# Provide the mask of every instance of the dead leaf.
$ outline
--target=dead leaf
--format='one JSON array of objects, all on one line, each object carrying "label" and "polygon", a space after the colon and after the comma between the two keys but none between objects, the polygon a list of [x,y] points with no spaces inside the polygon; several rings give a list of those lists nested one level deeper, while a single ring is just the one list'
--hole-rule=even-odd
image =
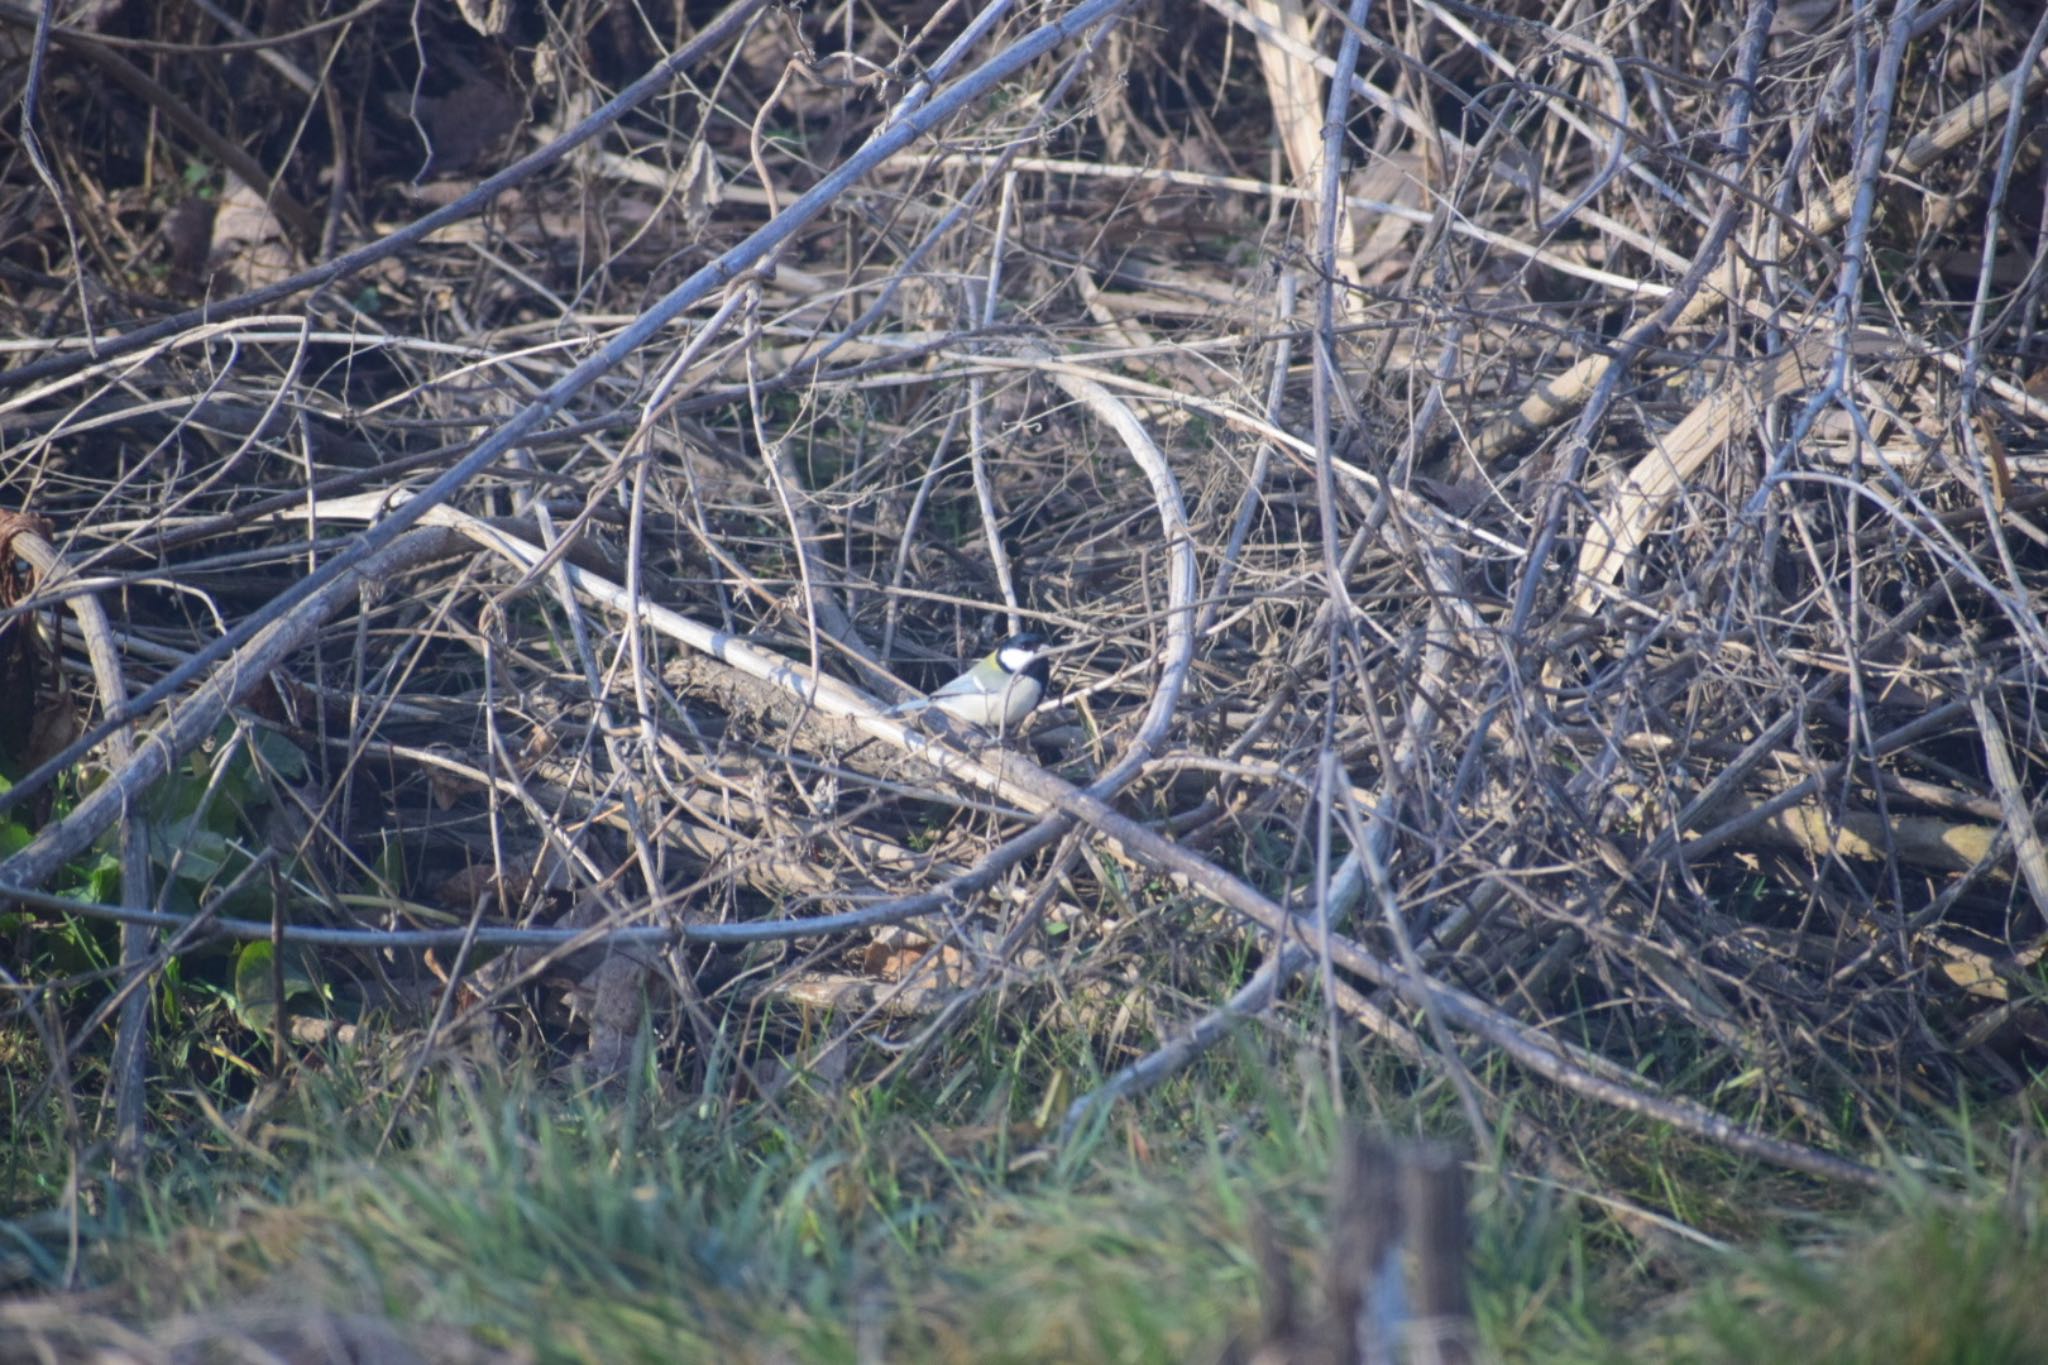
[{"label": "dead leaf", "polygon": [[216,271],[230,272],[247,290],[266,286],[292,275],[296,263],[285,228],[259,191],[230,175],[213,219],[211,263]]}]

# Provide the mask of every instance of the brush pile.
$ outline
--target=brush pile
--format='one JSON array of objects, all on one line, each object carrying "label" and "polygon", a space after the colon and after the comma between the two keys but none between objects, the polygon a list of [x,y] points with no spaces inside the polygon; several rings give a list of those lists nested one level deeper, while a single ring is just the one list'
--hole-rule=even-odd
[{"label": "brush pile", "polygon": [[[1109,1081],[1073,1111],[1159,1078],[1261,1009],[1450,1076],[1476,1123],[1501,1123],[1487,1056],[1772,1161],[1861,1180],[1842,1152],[1914,1109],[2017,1088],[2047,1050],[2042,596],[2048,585],[2043,26],[2030,6],[1760,4],[1732,26],[1719,6],[1315,6],[1284,0],[675,7],[662,33],[636,7],[565,1],[535,8],[269,5],[255,34],[187,6],[101,5],[11,61],[36,117],[3,172],[0,754],[0,899],[21,945],[10,1004],[104,1050],[132,1144],[154,981],[175,958],[220,980],[276,1054],[377,1018],[443,1037],[519,1019],[600,1074],[628,1065],[649,1002],[673,1070],[906,1066],[975,1010],[1086,1026]],[[1026,623],[1058,640],[1051,701],[1020,736],[877,718]],[[55,893],[127,920],[67,920]]]}]

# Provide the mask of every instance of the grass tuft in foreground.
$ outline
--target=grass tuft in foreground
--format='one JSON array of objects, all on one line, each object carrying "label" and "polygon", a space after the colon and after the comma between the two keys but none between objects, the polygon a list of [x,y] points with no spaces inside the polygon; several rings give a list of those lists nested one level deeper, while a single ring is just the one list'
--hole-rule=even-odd
[{"label": "grass tuft in foreground", "polygon": [[[1269,1227],[1305,1304],[1313,1311],[1327,1172],[1343,1123],[1315,1065],[1291,1066],[1247,1040],[1056,1152],[1015,1121],[1035,1087],[1024,1048],[968,1047],[928,1073],[837,1093],[802,1089],[737,1108],[667,1093],[651,1060],[623,1092],[579,1092],[531,1073],[438,1069],[379,1148],[391,1114],[386,1069],[360,1058],[305,1076],[241,1145],[190,1148],[147,1193],[90,1220],[82,1264],[89,1293],[0,1303],[0,1357],[46,1346],[61,1355],[138,1343],[202,1354],[340,1343],[368,1358],[610,1360],[1202,1361],[1253,1329],[1261,1297],[1253,1223]],[[1488,1358],[1506,1361],[2031,1361],[2048,1332],[2047,1262],[2030,1205],[1986,1193],[1963,1210],[1902,1196],[1880,1232],[1858,1233],[1839,1211],[1810,1217],[1801,1249],[1716,1253],[1677,1239],[1645,1239],[1628,1220],[1556,1183],[1483,1175],[1475,1182],[1473,1300]],[[1603,1136],[1618,1170],[1648,1151],[1634,1198],[1666,1209],[1675,1191],[1696,1207],[1732,1209],[1791,1198],[1800,1187],[1615,1122]],[[1392,1066],[1353,1074],[1345,1102],[1397,1133],[1454,1133],[1451,1116]]]}]

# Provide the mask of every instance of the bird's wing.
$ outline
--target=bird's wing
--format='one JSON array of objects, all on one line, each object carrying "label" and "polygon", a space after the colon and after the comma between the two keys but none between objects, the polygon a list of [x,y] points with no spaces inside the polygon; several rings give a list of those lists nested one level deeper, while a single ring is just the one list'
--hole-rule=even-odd
[{"label": "bird's wing", "polygon": [[972,670],[954,678],[929,695],[933,698],[956,697],[970,695],[984,695],[996,690],[984,684]]}]

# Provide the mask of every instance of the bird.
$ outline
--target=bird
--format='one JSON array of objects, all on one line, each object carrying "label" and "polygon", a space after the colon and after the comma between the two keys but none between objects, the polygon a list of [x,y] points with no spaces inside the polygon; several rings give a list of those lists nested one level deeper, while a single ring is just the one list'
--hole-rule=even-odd
[{"label": "bird", "polygon": [[911,715],[934,706],[961,721],[1000,732],[1013,730],[1036,708],[1048,687],[1050,664],[1046,656],[1047,638],[1039,631],[1027,630],[1011,635],[969,669],[925,697],[893,706],[886,714],[893,716]]}]

